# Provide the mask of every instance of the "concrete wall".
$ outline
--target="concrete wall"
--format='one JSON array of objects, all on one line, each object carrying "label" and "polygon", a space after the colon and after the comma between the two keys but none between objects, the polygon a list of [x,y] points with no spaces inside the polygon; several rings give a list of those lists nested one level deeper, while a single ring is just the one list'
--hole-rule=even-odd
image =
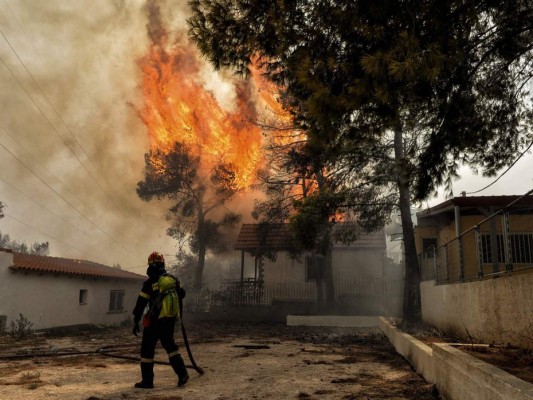
[{"label": "concrete wall", "polygon": [[533,399],[533,384],[524,381],[494,366],[488,364],[448,344],[440,343],[436,343],[432,345],[437,387],[442,398],[449,400],[529,400]]},{"label": "concrete wall", "polygon": [[398,353],[404,356],[416,371],[424,377],[426,381],[436,384],[441,399],[448,400],[533,400],[533,384],[524,381],[500,369],[486,363],[448,344],[442,343],[433,343],[430,347],[411,336],[399,330],[384,318],[379,318],[379,327],[389,339]]},{"label": "concrete wall", "polygon": [[425,380],[430,383],[436,383],[437,379],[435,371],[435,367],[433,357],[433,352],[432,348],[408,334],[399,330],[384,318],[379,318],[378,323],[381,330],[388,338],[391,343],[399,354],[402,355]]},{"label": "concrete wall", "polygon": [[472,337],[480,342],[502,344],[510,343],[522,347],[533,348],[533,342],[531,333],[533,328],[533,292],[533,273],[517,273],[511,276],[503,276],[499,278],[466,283],[461,283],[435,286],[433,281],[421,282],[422,314],[423,320],[427,323],[468,340],[467,330]]},{"label": "concrete wall", "polygon": [[[42,329],[83,324],[117,324],[130,317],[137,297],[142,285],[142,281],[96,278],[84,278],[71,275],[15,271],[9,268],[12,263],[12,254],[0,252],[0,315],[6,315],[8,328],[11,320],[16,320],[21,313],[33,323],[33,329]],[[124,290],[124,311],[109,313],[110,290]],[[87,304],[79,304],[79,294],[82,289],[87,291]]]}]

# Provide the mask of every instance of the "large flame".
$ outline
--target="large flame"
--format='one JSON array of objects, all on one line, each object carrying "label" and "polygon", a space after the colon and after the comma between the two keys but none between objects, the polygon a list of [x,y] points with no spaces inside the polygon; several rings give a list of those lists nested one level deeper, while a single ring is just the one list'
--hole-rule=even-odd
[{"label": "large flame", "polygon": [[260,98],[272,115],[272,119],[276,121],[270,128],[272,131],[272,142],[276,145],[290,145],[296,142],[305,140],[305,135],[302,131],[293,129],[293,122],[291,114],[285,109],[280,101],[280,88],[276,86],[273,82],[269,81],[264,77],[262,68],[259,66],[260,62],[259,57],[254,57],[249,69],[255,85],[258,89]]},{"label": "large flame", "polygon": [[184,143],[197,155],[201,157],[202,172],[206,174],[219,163],[230,165],[235,175],[235,184],[237,188],[242,189],[252,184],[257,171],[263,161],[260,127],[252,123],[256,118],[255,109],[251,100],[251,86],[243,81],[235,83],[235,96],[237,100],[234,111],[228,112],[218,102],[214,95],[204,87],[200,78],[200,61],[194,48],[184,40],[167,50],[166,42],[167,34],[162,34],[151,46],[148,52],[139,62],[142,73],[142,90],[145,102],[139,112],[149,132],[151,147],[168,151],[176,141]]}]

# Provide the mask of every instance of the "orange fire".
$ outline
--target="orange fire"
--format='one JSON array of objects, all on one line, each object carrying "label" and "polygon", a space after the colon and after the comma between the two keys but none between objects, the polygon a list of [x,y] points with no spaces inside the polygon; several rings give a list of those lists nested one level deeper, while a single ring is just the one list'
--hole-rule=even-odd
[{"label": "orange fire", "polygon": [[240,189],[250,186],[254,181],[256,172],[263,162],[262,139],[260,128],[252,123],[256,118],[255,109],[251,101],[251,86],[243,81],[235,84],[236,105],[234,111],[228,112],[218,102],[214,95],[203,86],[200,77],[200,61],[194,47],[183,40],[171,48],[167,48],[167,35],[163,34],[151,44],[148,53],[138,62],[142,72],[142,90],[144,97],[144,103],[139,113],[149,132],[151,148],[169,150],[176,141],[184,143],[197,155],[201,157],[202,173],[207,174],[218,163],[230,164],[236,176],[236,186]]},{"label": "orange fire", "polygon": [[254,58],[249,68],[252,77],[255,84],[258,89],[260,98],[266,105],[267,109],[271,111],[272,116],[275,120],[275,127],[272,128],[273,133],[272,138],[274,145],[288,145],[296,142],[305,140],[305,134],[297,130],[291,129],[293,122],[290,113],[285,110],[279,100],[279,96],[280,90],[275,84],[267,80],[263,77],[261,68],[258,66],[259,62],[258,58]]}]

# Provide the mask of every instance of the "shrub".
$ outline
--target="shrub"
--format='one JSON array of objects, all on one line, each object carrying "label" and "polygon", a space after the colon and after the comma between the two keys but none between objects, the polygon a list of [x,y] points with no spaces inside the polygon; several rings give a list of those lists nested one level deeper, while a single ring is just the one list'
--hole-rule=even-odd
[{"label": "shrub", "polygon": [[31,335],[31,328],[33,324],[30,320],[25,317],[21,312],[16,320],[12,320],[10,323],[9,335],[15,340],[20,340],[25,338]]}]

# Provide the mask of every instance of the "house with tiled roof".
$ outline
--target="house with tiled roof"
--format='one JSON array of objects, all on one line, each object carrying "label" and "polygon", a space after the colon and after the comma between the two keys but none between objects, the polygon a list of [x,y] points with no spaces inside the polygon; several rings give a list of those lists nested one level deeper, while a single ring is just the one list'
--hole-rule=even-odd
[{"label": "house with tiled roof", "polygon": [[89,261],[17,253],[10,250],[0,249],[0,321],[5,320],[9,326],[10,321],[18,319],[21,314],[33,323],[32,329],[43,329],[69,326],[102,324],[107,325],[117,324],[129,318],[133,308],[142,283],[145,278],[141,275]]},{"label": "house with tiled roof", "polygon": [[[241,251],[241,281],[246,292],[246,287],[252,285],[261,287],[264,302],[269,303],[273,301],[304,301],[315,304],[317,298],[317,275],[320,271],[320,260],[307,253],[295,258],[292,251],[295,242],[288,224],[263,225],[259,224],[243,224],[233,249]],[[334,244],[332,254],[332,265],[336,299],[339,304],[350,304],[361,308],[361,315],[381,312],[383,291],[385,275],[384,270],[384,261],[386,248],[385,235],[383,230],[367,234],[359,225],[354,225],[349,228],[356,233],[356,240],[348,244],[338,242]],[[334,229],[346,229],[348,224],[338,223]],[[401,288],[396,292],[401,293]]]}]

